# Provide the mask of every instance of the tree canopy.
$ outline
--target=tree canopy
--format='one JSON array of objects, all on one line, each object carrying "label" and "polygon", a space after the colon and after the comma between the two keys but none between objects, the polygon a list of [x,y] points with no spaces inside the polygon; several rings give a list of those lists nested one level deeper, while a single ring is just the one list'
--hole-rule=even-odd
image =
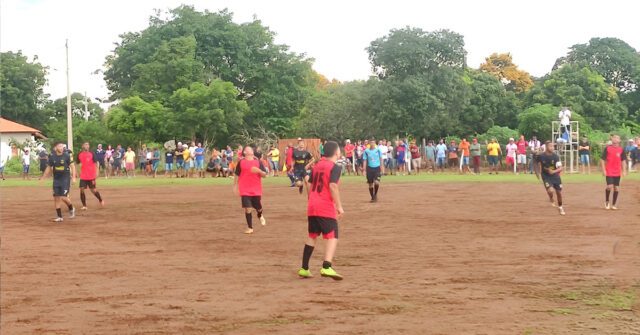
[{"label": "tree canopy", "polygon": [[45,114],[41,110],[48,97],[44,92],[43,88],[46,82],[47,68],[38,62],[37,56],[31,61],[19,51],[17,52],[4,52],[0,53],[0,109],[2,115],[16,122],[22,123],[37,128],[42,128],[46,120]]}]

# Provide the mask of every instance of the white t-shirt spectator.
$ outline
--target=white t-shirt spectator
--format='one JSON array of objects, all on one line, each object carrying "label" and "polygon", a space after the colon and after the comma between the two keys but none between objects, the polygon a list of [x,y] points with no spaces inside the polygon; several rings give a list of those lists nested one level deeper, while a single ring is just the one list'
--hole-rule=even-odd
[{"label": "white t-shirt spectator", "polygon": [[194,159],[195,157],[195,151],[196,147],[195,146],[191,146],[190,148],[189,146],[189,150],[191,158]]},{"label": "white t-shirt spectator", "polygon": [[510,144],[507,144],[506,146],[507,156],[512,157],[516,157],[517,147],[518,146],[514,143]]},{"label": "white t-shirt spectator", "polygon": [[560,120],[560,124],[564,126],[570,125],[571,111],[568,109],[564,110],[562,110],[560,111],[558,116]]},{"label": "white t-shirt spectator", "polygon": [[30,158],[31,158],[29,153],[27,153],[22,156],[22,160],[24,165],[30,165]]},{"label": "white t-shirt spectator", "polygon": [[528,144],[528,145],[531,149],[534,152],[538,151],[540,147],[540,141],[538,140],[530,140]]},{"label": "white t-shirt spectator", "polygon": [[383,160],[388,158],[388,147],[385,145],[379,145],[378,147],[381,153],[382,158]]}]

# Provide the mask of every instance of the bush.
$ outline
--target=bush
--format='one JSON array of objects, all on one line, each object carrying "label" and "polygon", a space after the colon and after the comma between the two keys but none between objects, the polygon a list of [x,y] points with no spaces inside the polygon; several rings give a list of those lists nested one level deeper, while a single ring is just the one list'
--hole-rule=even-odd
[{"label": "bush", "polygon": [[20,156],[16,156],[7,161],[5,165],[4,172],[7,175],[13,175],[11,174],[21,175],[22,173],[23,168]]},{"label": "bush", "polygon": [[[549,104],[542,105],[538,104],[528,108],[518,115],[519,124],[518,128],[521,134],[525,135],[525,138],[529,139],[535,135],[540,141],[551,140],[552,126],[552,121],[557,121],[560,108]],[[581,137],[591,132],[591,127],[582,116],[577,113],[572,111],[572,121],[578,121],[580,126]]]},{"label": "bush", "polygon": [[486,133],[477,136],[479,143],[483,144],[489,142],[492,138],[496,138],[498,142],[502,145],[508,143],[509,138],[514,138],[515,140],[518,136],[518,130],[513,130],[507,127],[494,126],[489,128]]}]

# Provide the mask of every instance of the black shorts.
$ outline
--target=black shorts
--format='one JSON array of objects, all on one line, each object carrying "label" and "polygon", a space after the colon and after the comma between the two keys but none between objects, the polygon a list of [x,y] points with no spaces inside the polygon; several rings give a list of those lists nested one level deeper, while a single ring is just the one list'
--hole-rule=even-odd
[{"label": "black shorts", "polygon": [[558,177],[557,179],[555,178],[552,179],[543,177],[544,178],[542,178],[545,189],[548,189],[552,187],[556,190],[559,191],[563,190],[562,189],[562,183],[560,179]]},{"label": "black shorts", "polygon": [[86,188],[95,189],[96,187],[96,183],[95,179],[91,180],[86,180],[80,179],[79,186],[82,190],[82,188]]},{"label": "black shorts", "polygon": [[356,160],[356,166],[363,166],[364,162],[364,159],[363,158],[359,158],[357,159]]},{"label": "black shorts", "polygon": [[40,160],[40,164],[39,169],[40,167],[40,172],[44,172],[46,169],[48,165],[48,161],[44,160]]},{"label": "black shorts", "polygon": [[620,176],[616,177],[613,177],[607,176],[606,179],[607,186],[608,185],[620,186],[620,182],[621,178]]},{"label": "black shorts", "polygon": [[308,234],[310,238],[317,238],[321,233],[324,239],[331,239],[333,238],[338,239],[338,223],[336,219],[324,217],[314,216],[308,216]]},{"label": "black shorts", "polygon": [[100,167],[104,169],[105,168],[105,164],[104,160],[98,160],[98,163]]},{"label": "black shorts", "polygon": [[372,184],[377,181],[380,181],[381,171],[380,167],[376,167],[374,168],[367,166],[366,171],[367,183]]},{"label": "black shorts", "polygon": [[70,188],[70,183],[69,181],[65,182],[64,181],[60,182],[54,182],[53,187],[53,196],[55,197],[68,196]]},{"label": "black shorts", "polygon": [[307,171],[303,168],[294,168],[294,177],[296,181],[303,181],[304,179],[307,175]]},{"label": "black shorts", "polygon": [[261,210],[262,209],[261,200],[261,196],[241,196],[242,209],[243,208],[253,208],[257,210]]}]

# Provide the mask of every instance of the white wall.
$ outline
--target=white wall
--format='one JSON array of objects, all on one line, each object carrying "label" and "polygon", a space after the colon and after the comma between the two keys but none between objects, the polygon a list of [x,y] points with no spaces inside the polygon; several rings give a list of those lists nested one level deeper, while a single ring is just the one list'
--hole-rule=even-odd
[{"label": "white wall", "polygon": [[0,160],[6,161],[11,158],[12,153],[10,144],[9,146],[10,141],[15,140],[21,144],[27,141],[33,141],[34,139],[31,133],[0,133]]}]

